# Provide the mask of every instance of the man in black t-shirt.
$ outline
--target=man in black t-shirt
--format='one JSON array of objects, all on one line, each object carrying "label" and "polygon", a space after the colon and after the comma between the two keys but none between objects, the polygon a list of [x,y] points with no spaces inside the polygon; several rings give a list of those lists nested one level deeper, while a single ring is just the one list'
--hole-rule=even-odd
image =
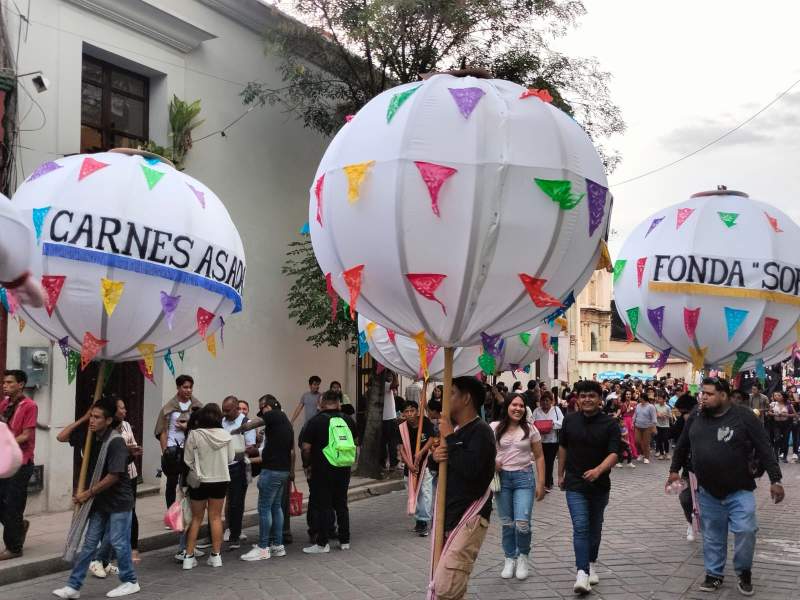
[{"label": "man in black t-shirt", "polygon": [[[133,503],[133,494],[128,475],[128,465],[129,451],[123,438],[114,430],[118,423],[114,422],[117,406],[117,396],[109,395],[94,403],[89,415],[89,430],[95,437],[90,456],[88,472],[92,482],[85,491],[74,495],[74,504],[83,505],[91,501],[91,506],[83,543],[69,578],[67,586],[54,590],[53,594],[64,599],[78,599],[89,565],[97,551],[98,545],[106,534],[117,557],[121,585],[108,593],[107,597],[119,597],[140,592],[131,557],[130,538]],[[104,446],[106,450],[99,478],[95,481],[94,473]]]},{"label": "man in black t-shirt", "polygon": [[486,394],[482,383],[473,377],[464,376],[453,379],[453,388],[450,401],[450,420],[441,419],[439,425],[441,440],[433,453],[433,459],[438,463],[447,462],[447,479],[444,522],[445,538],[448,538],[448,551],[440,557],[433,578],[433,584],[438,600],[454,600],[463,598],[467,588],[469,577],[488,529],[491,506],[491,494],[488,490],[495,471],[496,446],[493,431],[478,415]]},{"label": "man in black t-shirt", "polygon": [[338,467],[331,465],[322,450],[329,444],[329,428],[330,420],[335,417],[342,418],[349,428],[353,439],[357,437],[356,426],[350,417],[341,413],[341,394],[329,390],[320,399],[320,411],[307,422],[301,435],[302,460],[310,490],[309,506],[312,513],[313,530],[316,534],[316,543],[302,550],[308,554],[326,553],[330,551],[328,540],[333,525],[332,518],[335,511],[340,546],[342,550],[350,550],[349,510],[347,504],[347,495],[350,479],[350,467]]},{"label": "man in black t-shirt", "polygon": [[620,429],[614,419],[601,411],[603,402],[601,385],[595,381],[584,380],[576,384],[578,411],[566,415],[560,432],[559,465],[559,487],[566,490],[566,498],[573,526],[573,542],[577,572],[577,578],[573,590],[579,594],[589,593],[592,586],[600,582],[594,564],[598,557],[605,508],[608,503],[610,488],[610,470],[617,462],[620,449]]}]

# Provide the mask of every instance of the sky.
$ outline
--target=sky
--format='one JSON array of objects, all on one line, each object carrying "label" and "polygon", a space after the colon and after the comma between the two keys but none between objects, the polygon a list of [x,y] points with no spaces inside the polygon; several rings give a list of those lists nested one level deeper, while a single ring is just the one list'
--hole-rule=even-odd
[{"label": "sky", "polygon": [[611,227],[619,232],[610,244],[613,257],[633,228],[657,210],[687,199],[692,193],[713,189],[720,183],[778,207],[800,222],[800,84],[755,120],[716,145],[664,171],[621,186],[613,185],[676,159],[696,149],[750,117],[800,78],[800,38],[796,24],[800,21],[800,2],[761,0],[757,3],[738,0],[674,0],[666,3],[649,0],[583,0],[588,14],[581,19],[578,27],[556,43],[558,48],[572,55],[598,58],[602,68],[613,75],[610,85],[613,100],[620,106],[628,129],[607,144],[621,151],[623,161],[609,178],[615,203]]}]

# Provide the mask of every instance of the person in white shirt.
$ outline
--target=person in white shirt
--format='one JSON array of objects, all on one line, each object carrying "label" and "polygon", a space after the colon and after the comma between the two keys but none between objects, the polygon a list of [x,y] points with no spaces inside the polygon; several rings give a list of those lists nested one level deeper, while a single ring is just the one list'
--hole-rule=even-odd
[{"label": "person in white shirt", "polygon": [[384,397],[382,419],[382,432],[381,451],[382,457],[381,464],[384,465],[388,456],[389,465],[390,469],[395,469],[399,463],[396,450],[399,440],[399,429],[397,419],[398,416],[395,404],[394,391],[397,385],[397,381],[396,377],[392,372],[388,372],[384,384]]},{"label": "person in white shirt", "polygon": [[[241,533],[243,516],[248,483],[247,472],[250,466],[245,460],[246,456],[258,456],[255,430],[250,430],[242,434],[232,435],[232,443],[235,454],[234,460],[229,463],[230,484],[228,488],[226,507],[226,521],[227,527],[223,539],[229,543],[229,549],[239,549],[243,537]],[[238,429],[247,421],[247,417],[239,412],[239,400],[233,396],[229,396],[223,401],[222,408],[223,416],[222,425],[224,430],[228,432]]]},{"label": "person in white shirt", "polygon": [[564,416],[560,408],[554,404],[552,394],[548,391],[543,391],[537,407],[533,412],[533,425],[542,432],[550,429],[547,433],[541,433],[545,465],[545,491],[549,493],[553,486],[554,461],[558,451],[559,440],[558,435],[563,423]]}]

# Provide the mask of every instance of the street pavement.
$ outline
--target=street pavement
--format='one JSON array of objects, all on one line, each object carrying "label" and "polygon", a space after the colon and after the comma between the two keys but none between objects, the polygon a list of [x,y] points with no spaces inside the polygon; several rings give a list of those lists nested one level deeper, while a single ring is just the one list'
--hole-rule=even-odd
[{"label": "street pavement", "polygon": [[[143,591],[135,596],[139,600],[253,600],[257,599],[294,600],[423,599],[430,538],[422,539],[409,532],[414,523],[404,515],[404,493],[397,492],[351,503],[352,551],[342,551],[334,544],[329,555],[307,556],[300,551],[305,539],[305,518],[293,519],[294,544],[288,547],[288,556],[249,564],[238,559],[250,547],[247,543],[239,550],[223,552],[224,567],[212,570],[202,558],[199,567],[185,573],[172,558],[173,549],[145,553],[138,572]],[[657,600],[738,598],[729,549],[729,563],[723,588],[714,594],[696,591],[704,575],[700,542],[686,542],[686,526],[677,499],[663,492],[668,463],[658,460],[648,465],[613,470],[612,497],[607,509],[599,563],[601,581],[589,598],[612,600],[652,599]],[[573,598],[574,567],[570,523],[563,493],[555,491],[534,507],[534,547],[531,576],[524,582],[499,578],[502,561],[498,520],[493,512],[491,526],[473,573],[467,598],[489,600]],[[783,465],[787,497],[780,506],[771,504],[767,480],[764,476],[757,491],[760,528],[753,573],[757,600],[800,600],[800,464]],[[67,572],[0,587],[0,600],[42,599],[66,583]],[[90,577],[82,591],[82,598],[100,598],[118,583],[114,577],[101,581]],[[257,529],[246,530],[251,542],[257,537]]]}]

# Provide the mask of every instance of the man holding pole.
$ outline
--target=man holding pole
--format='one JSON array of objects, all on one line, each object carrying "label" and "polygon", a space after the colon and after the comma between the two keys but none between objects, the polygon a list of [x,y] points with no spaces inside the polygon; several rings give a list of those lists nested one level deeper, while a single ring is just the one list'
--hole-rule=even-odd
[{"label": "man holding pole", "polygon": [[[436,521],[444,519],[444,546],[439,557],[434,553],[434,567],[429,597],[438,600],[457,600],[464,597],[469,577],[488,529],[491,506],[491,494],[489,487],[495,469],[496,447],[492,429],[478,417],[484,396],[484,387],[476,378],[464,376],[452,379],[452,392],[449,401],[449,420],[444,414],[439,425],[441,440],[433,453],[433,459],[447,470],[446,488],[442,483],[439,491],[445,493],[444,515],[436,514]],[[442,505],[437,501],[437,509]]]}]

